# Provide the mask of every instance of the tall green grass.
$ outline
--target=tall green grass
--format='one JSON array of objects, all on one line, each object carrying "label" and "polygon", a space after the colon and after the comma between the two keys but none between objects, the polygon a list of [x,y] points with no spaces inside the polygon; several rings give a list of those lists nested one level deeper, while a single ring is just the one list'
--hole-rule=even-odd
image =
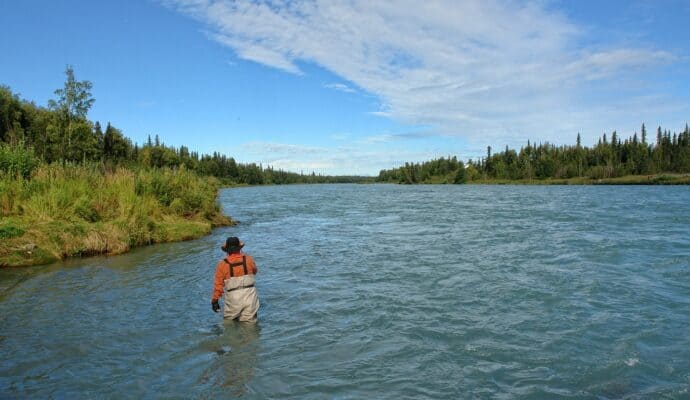
[{"label": "tall green grass", "polygon": [[99,164],[71,165],[52,165],[38,164],[31,167],[28,175],[14,167],[0,170],[0,246],[0,265],[19,265],[43,263],[70,256],[105,253],[114,254],[126,251],[132,247],[158,242],[190,239],[208,233],[213,226],[230,224],[232,220],[222,215],[216,196],[220,183],[213,177],[201,177],[185,169],[143,169],[135,170],[120,168],[108,172]]}]

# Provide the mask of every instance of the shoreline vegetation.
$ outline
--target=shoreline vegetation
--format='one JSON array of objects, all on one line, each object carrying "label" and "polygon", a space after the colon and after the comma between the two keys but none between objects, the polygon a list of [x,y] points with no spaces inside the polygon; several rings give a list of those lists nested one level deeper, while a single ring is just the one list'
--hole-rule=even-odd
[{"label": "shoreline vegetation", "polygon": [[[690,174],[660,173],[662,174],[644,175],[629,175],[611,178],[595,178],[583,177],[561,178],[527,179],[512,179],[480,178],[476,180],[464,182],[464,184],[471,185],[613,185],[617,186],[624,185],[690,185]],[[451,179],[436,178],[424,182],[414,183],[422,185],[455,184]],[[383,183],[395,183],[406,184],[405,182],[380,182]]]},{"label": "shoreline vegetation", "polygon": [[409,163],[397,168],[380,171],[377,182],[413,184],[422,183],[450,183],[455,184],[476,183],[499,184],[509,183],[524,184],[690,184],[690,129],[687,124],[683,132],[675,133],[657,128],[655,144],[648,143],[646,126],[642,123],[640,136],[635,132],[632,137],[622,140],[615,130],[609,140],[605,133],[594,147],[582,146],[579,132],[574,146],[557,146],[547,143],[535,145],[529,142],[518,151],[506,147],[504,152],[493,154],[491,146],[487,146],[487,155],[477,161],[469,160],[466,165],[456,157],[441,158],[420,163]]},{"label": "shoreline vegetation", "polygon": [[503,153],[492,154],[489,146],[485,158],[465,164],[456,157],[442,158],[421,163],[407,163],[402,167],[381,171],[378,177],[356,176],[328,176],[290,172],[254,163],[238,163],[231,157],[215,152],[210,155],[190,151],[185,145],[177,148],[163,144],[157,135],[140,146],[108,122],[105,130],[86,116],[95,100],[91,95],[92,82],[75,80],[73,68],[67,66],[64,86],[54,92],[56,96],[45,108],[21,99],[7,87],[0,85],[0,267],[47,264],[68,257],[121,254],[134,247],[157,243],[194,239],[210,233],[213,227],[231,225],[236,222],[221,212],[217,197],[219,188],[257,185],[338,183],[476,184],[690,184],[690,130],[677,134],[657,129],[656,145],[647,144],[644,123],[639,140],[636,134],[622,143],[614,131],[610,141],[604,135],[593,149],[581,146],[579,133],[576,146],[533,145],[529,143],[518,152],[507,147]]},{"label": "shoreline vegetation", "polygon": [[157,243],[195,239],[210,233],[213,227],[233,225],[235,221],[222,214],[216,198],[220,182],[214,178],[200,177],[186,169],[132,170],[123,168],[107,171],[97,164],[63,165],[39,165],[28,180],[17,178],[0,180],[0,210],[2,217],[0,224],[0,266],[22,266],[46,264],[70,257],[104,254],[109,255],[121,254],[135,247]]}]

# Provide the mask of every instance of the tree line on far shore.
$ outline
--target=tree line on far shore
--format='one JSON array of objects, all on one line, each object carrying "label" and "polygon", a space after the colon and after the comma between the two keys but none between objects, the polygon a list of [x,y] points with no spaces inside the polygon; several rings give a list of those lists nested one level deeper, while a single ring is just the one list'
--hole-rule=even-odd
[{"label": "tree line on far shore", "polygon": [[91,94],[92,82],[75,80],[73,68],[69,66],[65,70],[66,78],[64,87],[55,91],[56,98],[49,101],[47,107],[38,106],[33,102],[23,100],[8,87],[0,85],[0,145],[5,148],[0,150],[0,170],[21,169],[28,173],[37,162],[71,164],[101,163],[106,169],[112,170],[119,166],[130,168],[185,168],[203,175],[213,176],[228,184],[338,183],[373,181],[373,178],[353,176],[324,176],[313,172],[305,174],[286,171],[254,163],[237,163],[234,158],[215,152],[211,154],[200,154],[183,145],[178,148],[164,145],[157,134],[141,145],[134,143],[108,121],[104,130],[99,121],[93,122],[86,117],[95,100]]},{"label": "tree line on far shore", "polygon": [[476,161],[469,160],[466,164],[454,157],[441,158],[421,163],[408,163],[395,169],[381,170],[377,178],[377,182],[418,183],[463,183],[475,181],[500,180],[531,180],[583,178],[596,179],[615,178],[630,175],[645,175],[665,173],[690,173],[690,130],[687,124],[682,132],[675,133],[657,128],[654,142],[649,142],[646,125],[642,124],[640,134],[636,132],[630,137],[622,140],[616,131],[612,132],[609,139],[605,133],[594,147],[582,146],[579,133],[575,145],[558,146],[547,143],[533,144],[529,142],[518,151],[506,147],[504,151],[492,154],[492,148],[488,147],[486,156]]}]

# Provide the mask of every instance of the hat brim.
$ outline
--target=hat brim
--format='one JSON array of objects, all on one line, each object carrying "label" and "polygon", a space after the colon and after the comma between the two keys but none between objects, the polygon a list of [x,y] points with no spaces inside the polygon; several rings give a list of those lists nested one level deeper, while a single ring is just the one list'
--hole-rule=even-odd
[{"label": "hat brim", "polygon": [[244,246],[244,244],[241,240],[239,246],[235,246],[227,247],[225,245],[221,246],[221,249],[225,252],[229,252],[227,253],[234,252],[241,250]]}]

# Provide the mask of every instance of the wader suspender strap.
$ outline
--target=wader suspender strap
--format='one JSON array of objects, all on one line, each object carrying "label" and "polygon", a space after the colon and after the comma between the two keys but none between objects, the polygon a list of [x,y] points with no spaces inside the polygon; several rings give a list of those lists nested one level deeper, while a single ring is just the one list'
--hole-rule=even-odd
[{"label": "wader suspender strap", "polygon": [[229,263],[225,257],[223,260],[226,264],[228,264],[229,268],[230,278],[234,277],[233,267],[234,269],[234,267],[242,265],[243,267],[244,275],[248,274],[246,262],[246,256],[243,256],[242,261],[241,263]]},{"label": "wader suspender strap", "polygon": [[[241,263],[231,263],[226,260],[228,259],[223,259],[223,261],[227,264],[228,264],[230,276],[231,278],[234,277],[233,267],[243,265],[244,275],[247,275],[248,273],[246,261],[246,256],[243,256],[242,261]],[[228,289],[228,292],[239,289],[254,287],[254,283],[250,285],[241,287],[237,287],[232,289]]]}]

